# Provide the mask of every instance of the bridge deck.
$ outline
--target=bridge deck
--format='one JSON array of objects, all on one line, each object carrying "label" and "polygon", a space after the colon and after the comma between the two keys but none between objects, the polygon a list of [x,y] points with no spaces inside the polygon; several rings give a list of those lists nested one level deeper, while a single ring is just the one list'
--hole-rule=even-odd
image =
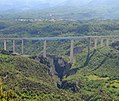
[{"label": "bridge deck", "polygon": [[119,35],[111,35],[109,36],[81,36],[67,37],[41,37],[35,38],[37,37],[25,38],[27,37],[21,38],[4,38],[6,37],[0,38],[0,40],[76,40],[80,39],[93,38],[119,38]]}]

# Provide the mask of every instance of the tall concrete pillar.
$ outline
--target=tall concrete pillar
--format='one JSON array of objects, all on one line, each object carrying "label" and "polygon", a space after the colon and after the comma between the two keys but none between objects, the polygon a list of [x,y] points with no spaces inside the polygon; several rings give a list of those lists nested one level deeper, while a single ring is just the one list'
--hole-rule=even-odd
[{"label": "tall concrete pillar", "polygon": [[24,52],[24,40],[22,40],[22,55]]},{"label": "tall concrete pillar", "polygon": [[89,61],[90,55],[90,51],[91,43],[90,45],[91,39],[92,38],[88,38],[88,52],[84,66],[85,65],[87,65]]},{"label": "tall concrete pillar", "polygon": [[101,37],[101,47],[103,47],[104,41],[103,37],[102,39]]},{"label": "tall concrete pillar", "polygon": [[46,58],[46,46],[47,44],[45,39],[44,44],[43,53],[43,57]]},{"label": "tall concrete pillar", "polygon": [[88,41],[88,54],[90,54],[90,50],[91,44],[91,38],[89,36]]},{"label": "tall concrete pillar", "polygon": [[106,46],[109,46],[109,39],[107,38],[106,42]]},{"label": "tall concrete pillar", "polygon": [[74,50],[73,52],[74,48],[74,40],[71,40],[71,44],[70,53],[70,63],[73,63],[74,61]]},{"label": "tall concrete pillar", "polygon": [[112,41],[113,44],[115,42],[115,38],[113,38]]},{"label": "tall concrete pillar", "polygon": [[95,38],[94,47],[96,50],[97,48],[97,38]]},{"label": "tall concrete pillar", "polygon": [[13,53],[15,53],[15,40],[13,40]]},{"label": "tall concrete pillar", "polygon": [[[89,42],[89,44],[88,45],[91,47],[92,46],[92,40],[91,37],[88,38],[88,42]],[[90,45],[89,44],[90,44]]]},{"label": "tall concrete pillar", "polygon": [[8,49],[7,48],[7,42],[8,41],[4,40],[4,50]]}]

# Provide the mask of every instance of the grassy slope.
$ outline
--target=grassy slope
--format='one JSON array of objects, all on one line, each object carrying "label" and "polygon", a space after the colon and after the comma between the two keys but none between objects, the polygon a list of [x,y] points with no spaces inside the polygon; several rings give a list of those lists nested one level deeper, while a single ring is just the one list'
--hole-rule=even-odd
[{"label": "grassy slope", "polygon": [[63,91],[56,88],[54,81],[48,73],[48,67],[45,66],[33,60],[27,58],[19,57],[15,57],[4,55],[0,55],[0,79],[1,77],[0,84],[1,89],[0,92],[0,99],[6,99],[5,101],[9,99],[19,100],[24,101],[22,100],[39,101],[59,101],[63,99],[65,100],[70,99],[74,100],[75,99],[80,100],[80,99],[79,95],[75,96],[68,92]]},{"label": "grassy slope", "polygon": [[118,101],[119,99],[119,64],[119,51],[115,50],[110,47],[104,47],[102,48],[98,48],[95,52],[92,48],[89,60],[87,64],[85,65],[84,65],[86,60],[87,52],[85,51],[80,54],[76,56],[76,60],[73,66],[73,68],[78,68],[78,70],[76,74],[68,76],[67,78],[64,78],[64,81],[70,82],[69,83],[78,81],[78,85],[80,89],[79,91],[82,92],[83,95],[84,93],[85,99],[93,101],[92,100],[92,99],[94,100],[99,99],[108,101],[113,100]]}]

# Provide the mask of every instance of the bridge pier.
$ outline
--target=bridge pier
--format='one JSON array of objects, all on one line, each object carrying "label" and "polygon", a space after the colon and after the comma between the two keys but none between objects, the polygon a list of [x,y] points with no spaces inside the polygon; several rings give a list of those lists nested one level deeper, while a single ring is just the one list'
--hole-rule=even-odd
[{"label": "bridge pier", "polygon": [[101,47],[103,47],[103,44],[104,40],[105,39],[101,38]]},{"label": "bridge pier", "polygon": [[91,38],[89,36],[88,41],[88,54],[90,54],[90,50],[91,44]]},{"label": "bridge pier", "polygon": [[114,37],[111,42],[114,43],[115,41]]},{"label": "bridge pier", "polygon": [[24,54],[24,40],[22,40],[22,54]]},{"label": "bridge pier", "polygon": [[46,49],[47,43],[45,39],[44,44],[43,53],[43,57],[46,58]]},{"label": "bridge pier", "polygon": [[74,61],[74,40],[71,40],[71,44],[70,53],[70,63],[73,63]]},{"label": "bridge pier", "polygon": [[97,48],[97,38],[95,38],[94,47],[96,50]]},{"label": "bridge pier", "polygon": [[[92,46],[92,38],[91,37],[88,38],[88,42],[89,42],[88,44],[91,47]],[[90,45],[89,44],[90,44]]]},{"label": "bridge pier", "polygon": [[13,40],[13,53],[15,53],[15,40]]},{"label": "bridge pier", "polygon": [[106,45],[108,48],[109,44],[109,39],[107,37],[106,41]]},{"label": "bridge pier", "polygon": [[91,42],[91,38],[89,36],[88,41],[88,52],[84,66],[85,65],[87,65],[89,61],[90,56],[90,52]]},{"label": "bridge pier", "polygon": [[4,50],[7,50],[7,42],[8,41],[4,40]]}]

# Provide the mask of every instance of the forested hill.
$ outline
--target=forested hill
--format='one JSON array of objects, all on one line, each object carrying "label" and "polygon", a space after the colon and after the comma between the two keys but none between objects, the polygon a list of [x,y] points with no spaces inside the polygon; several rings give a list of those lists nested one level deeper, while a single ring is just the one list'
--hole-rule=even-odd
[{"label": "forested hill", "polygon": [[24,18],[31,18],[48,19],[55,19],[72,20],[82,20],[99,19],[113,19],[118,20],[119,18],[119,10],[118,12],[119,6],[119,1],[117,0],[65,0],[64,2],[60,2],[56,1],[54,3],[52,2],[48,2],[48,3],[44,1],[45,2],[39,2],[38,0],[32,3],[32,2],[19,1],[19,0],[12,3],[10,3],[11,1],[7,3],[3,4],[2,2],[0,5],[0,18],[8,18],[10,19],[14,17],[15,18],[19,18],[17,17]]},{"label": "forested hill", "polygon": [[33,37],[39,36],[37,37],[54,36],[73,36],[90,35],[119,35],[119,21],[113,20],[99,20],[81,21],[30,21],[26,19],[26,21],[22,21],[0,20],[0,34],[1,38],[3,36],[8,37],[6,36],[19,37]]},{"label": "forested hill", "polygon": [[[97,100],[106,101],[119,101],[119,44],[118,40],[113,40],[116,42],[109,42],[109,46],[106,46],[100,47],[100,40],[98,40],[97,49],[93,49],[94,41],[92,38],[91,50],[87,57],[87,44],[88,44],[87,40],[76,40],[74,44],[74,64],[69,63],[70,46],[71,42],[66,40],[48,41],[47,44],[47,53],[48,59],[42,57],[43,41],[28,41],[24,40],[24,54],[37,55],[32,57],[28,58],[22,56],[18,56],[4,55],[10,53],[13,47],[13,42],[7,39],[7,49],[5,52],[3,49],[3,40],[0,40],[0,97],[3,101],[14,100],[37,101],[80,101],[99,101]],[[119,35],[119,20],[101,20],[79,21],[31,21],[27,20],[27,21],[4,20],[0,20],[0,37],[32,37],[65,36],[100,35]],[[21,53],[21,40],[15,40],[15,44],[16,52]],[[103,41],[106,43],[106,40]]]},{"label": "forested hill", "polygon": [[46,66],[32,59],[30,59],[18,56],[16,57],[11,56],[7,55],[0,54],[0,100],[3,101],[10,101],[8,100],[15,101],[53,101],[58,101],[63,99],[64,101],[71,100],[76,100],[81,101],[82,98],[78,95],[74,97],[75,93],[73,96],[72,92],[68,92],[57,88],[55,79],[52,77],[49,71],[49,67]]},{"label": "forested hill", "polygon": [[118,14],[119,16],[119,10],[118,12],[119,7],[118,4],[119,6],[119,1],[117,0],[92,0],[88,1],[84,0],[85,1],[77,0],[67,0],[64,4],[64,5],[57,7],[56,7],[50,11],[49,9],[48,13],[49,12],[57,18],[67,19],[72,20],[70,19],[77,20],[86,20],[98,18],[99,19],[119,19]]},{"label": "forested hill", "polygon": [[[27,58],[19,56],[12,56],[0,54],[0,86],[1,90],[0,95],[0,99],[7,101],[7,99],[12,100],[23,100],[27,101],[31,100],[32,101],[36,100],[43,101],[59,101],[59,99],[65,101],[80,101],[85,100],[83,101],[88,101],[92,100],[93,101],[100,100],[105,101],[103,100],[110,101],[118,101],[119,99],[118,93],[119,91],[119,60],[119,51],[115,49],[110,46],[106,47],[102,47],[98,47],[96,50],[92,48],[91,49],[89,60],[86,63],[87,52],[87,48],[86,48],[81,52],[75,56],[75,61],[73,65],[69,68],[67,64],[63,61],[59,57],[59,62],[55,61],[54,65],[57,73],[53,73],[55,74],[53,76],[49,70],[49,68],[52,68],[51,65],[47,66],[46,67],[47,63],[48,63],[47,59],[41,58],[42,61],[45,65],[42,64],[32,58]],[[62,81],[56,81],[58,80],[56,76],[58,75],[58,72],[62,73],[63,77]]]},{"label": "forested hill", "polygon": [[65,89],[70,89],[76,92],[79,92],[85,95],[85,101],[99,101],[97,100],[106,101],[118,101],[119,99],[119,95],[118,97],[119,91],[119,51],[116,50],[111,47],[107,47],[103,46],[105,47],[98,47],[98,49],[97,50],[91,49],[91,51],[90,56],[88,61],[86,61],[87,54],[86,50],[77,55],[76,54],[76,59],[74,64],[72,67],[72,68],[68,74],[67,72],[67,74],[63,80],[62,85],[61,87]]}]

